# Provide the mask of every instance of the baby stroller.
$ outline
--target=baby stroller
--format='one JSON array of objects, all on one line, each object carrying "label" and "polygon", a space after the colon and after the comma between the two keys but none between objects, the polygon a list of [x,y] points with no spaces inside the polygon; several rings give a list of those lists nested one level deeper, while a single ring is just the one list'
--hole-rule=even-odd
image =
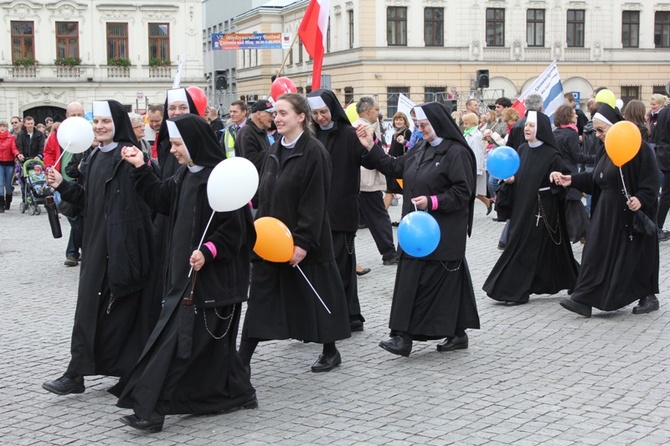
[{"label": "baby stroller", "polygon": [[22,189],[22,201],[19,206],[19,211],[24,214],[27,209],[30,215],[38,215],[41,213],[40,204],[44,205],[46,202],[46,197],[53,195],[53,188],[48,185],[46,179],[46,174],[44,171],[44,164],[40,158],[33,158],[24,161],[19,181]]}]

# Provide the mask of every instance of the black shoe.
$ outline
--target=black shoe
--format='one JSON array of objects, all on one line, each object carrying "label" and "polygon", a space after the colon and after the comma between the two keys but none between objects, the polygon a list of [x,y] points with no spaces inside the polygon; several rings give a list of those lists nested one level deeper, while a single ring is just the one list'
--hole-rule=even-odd
[{"label": "black shoe", "polygon": [[659,302],[656,296],[653,294],[642,298],[637,305],[633,308],[632,313],[635,314],[643,314],[648,313],[659,310]]},{"label": "black shoe", "polygon": [[399,263],[399,259],[396,257],[392,257],[392,258],[385,260],[383,260],[383,265],[386,266],[396,265]]},{"label": "black shoe", "polygon": [[524,301],[504,301],[502,302],[504,306],[517,306],[526,304],[530,301],[526,300]]},{"label": "black shoe", "polygon": [[501,243],[498,243],[498,250],[504,251],[504,250],[506,247],[506,245]]},{"label": "black shoe", "polygon": [[666,241],[670,239],[670,231],[663,230],[658,233],[658,240],[661,241]]},{"label": "black shoe", "polygon": [[489,200],[489,205],[487,206],[487,210],[486,214],[487,216],[491,213],[493,209],[494,203],[492,200]]},{"label": "black shoe", "polygon": [[338,350],[333,356],[327,356],[323,354],[320,354],[317,360],[311,367],[311,371],[315,373],[326,372],[330,371],[341,364],[341,356]]},{"label": "black shoe", "polygon": [[364,331],[364,323],[361,319],[358,319],[350,321],[350,331],[353,332],[357,332]]},{"label": "black shoe", "polygon": [[562,307],[568,310],[583,316],[590,319],[592,312],[592,307],[580,303],[570,299],[562,298],[559,302]]},{"label": "black shoe", "polygon": [[363,268],[359,270],[357,268],[356,273],[358,276],[362,276],[371,272],[371,269],[369,268]]},{"label": "black shoe", "polygon": [[64,262],[65,267],[66,266],[73,267],[78,265],[78,260],[76,257],[72,256],[68,256]]},{"label": "black shoe", "polygon": [[84,393],[85,389],[84,380],[82,376],[71,377],[65,374],[58,379],[51,381],[47,381],[42,384],[42,388],[48,391],[58,395],[77,394]]},{"label": "black shoe", "polygon": [[397,335],[385,341],[381,341],[379,344],[380,347],[391,353],[401,356],[409,357],[412,349],[412,340],[410,339],[407,343],[402,336]]},{"label": "black shoe", "polygon": [[395,221],[391,223],[392,227],[397,227],[399,226],[399,222]]},{"label": "black shoe", "polygon": [[132,415],[124,416],[118,419],[120,422],[128,426],[132,427],[136,429],[153,433],[161,432],[163,427],[164,421],[164,417],[161,417],[154,420],[150,420],[141,418],[134,414]]},{"label": "black shoe", "polygon": [[216,412],[216,414],[224,414],[233,412],[238,410],[247,409],[254,409],[258,408],[258,403],[255,393],[252,398],[245,402],[237,406],[228,408],[221,411]]},{"label": "black shoe", "polygon": [[500,217],[496,217],[492,218],[492,221],[497,222],[498,222],[502,223],[507,221],[507,219],[499,218]]},{"label": "black shoe", "polygon": [[447,339],[441,343],[437,345],[437,351],[441,352],[454,351],[454,350],[467,349],[469,343],[467,334],[465,334],[461,337],[455,336]]}]

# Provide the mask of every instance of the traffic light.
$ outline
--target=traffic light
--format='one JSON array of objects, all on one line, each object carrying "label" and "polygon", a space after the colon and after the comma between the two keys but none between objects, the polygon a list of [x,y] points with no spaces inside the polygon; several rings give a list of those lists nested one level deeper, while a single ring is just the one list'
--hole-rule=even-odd
[{"label": "traffic light", "polygon": [[487,69],[481,69],[476,71],[476,86],[481,89],[490,87],[489,86],[489,70]]},{"label": "traffic light", "polygon": [[226,90],[228,87],[228,81],[224,71],[218,71],[216,72],[215,83],[215,88],[218,90]]}]

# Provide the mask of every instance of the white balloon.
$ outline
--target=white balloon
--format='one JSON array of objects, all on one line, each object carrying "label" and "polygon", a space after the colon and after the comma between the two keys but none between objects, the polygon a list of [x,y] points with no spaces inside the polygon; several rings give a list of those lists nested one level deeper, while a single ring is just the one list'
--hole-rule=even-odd
[{"label": "white balloon", "polygon": [[622,99],[616,99],[616,100],[615,104],[617,108],[621,111],[623,109],[624,103]]},{"label": "white balloon", "polygon": [[57,138],[60,146],[65,150],[72,153],[81,153],[90,148],[94,138],[94,133],[91,124],[85,119],[81,117],[71,117],[64,120],[59,126],[57,130]]},{"label": "white balloon", "polygon": [[256,192],[259,182],[258,172],[252,162],[245,158],[239,157],[233,157],[225,160],[219,163],[212,171],[209,177],[207,187],[207,193],[210,206],[214,211],[225,212],[236,210],[248,204]]}]

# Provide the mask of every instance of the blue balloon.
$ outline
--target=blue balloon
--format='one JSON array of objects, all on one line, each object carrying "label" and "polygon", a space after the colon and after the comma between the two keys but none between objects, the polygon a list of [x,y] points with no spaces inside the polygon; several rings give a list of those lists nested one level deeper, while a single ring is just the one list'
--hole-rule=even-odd
[{"label": "blue balloon", "polygon": [[486,160],[488,172],[494,177],[500,179],[506,179],[515,175],[519,168],[520,164],[520,159],[518,153],[513,148],[505,146],[501,146],[490,151]]},{"label": "blue balloon", "polygon": [[87,111],[84,116],[84,117],[87,121],[92,122],[93,118],[93,112],[91,111]]},{"label": "blue balloon", "polygon": [[408,254],[414,257],[424,257],[430,255],[437,247],[440,241],[441,233],[439,225],[435,218],[427,212],[419,211],[415,211],[409,213],[403,218],[398,226],[398,241],[402,249]]}]

